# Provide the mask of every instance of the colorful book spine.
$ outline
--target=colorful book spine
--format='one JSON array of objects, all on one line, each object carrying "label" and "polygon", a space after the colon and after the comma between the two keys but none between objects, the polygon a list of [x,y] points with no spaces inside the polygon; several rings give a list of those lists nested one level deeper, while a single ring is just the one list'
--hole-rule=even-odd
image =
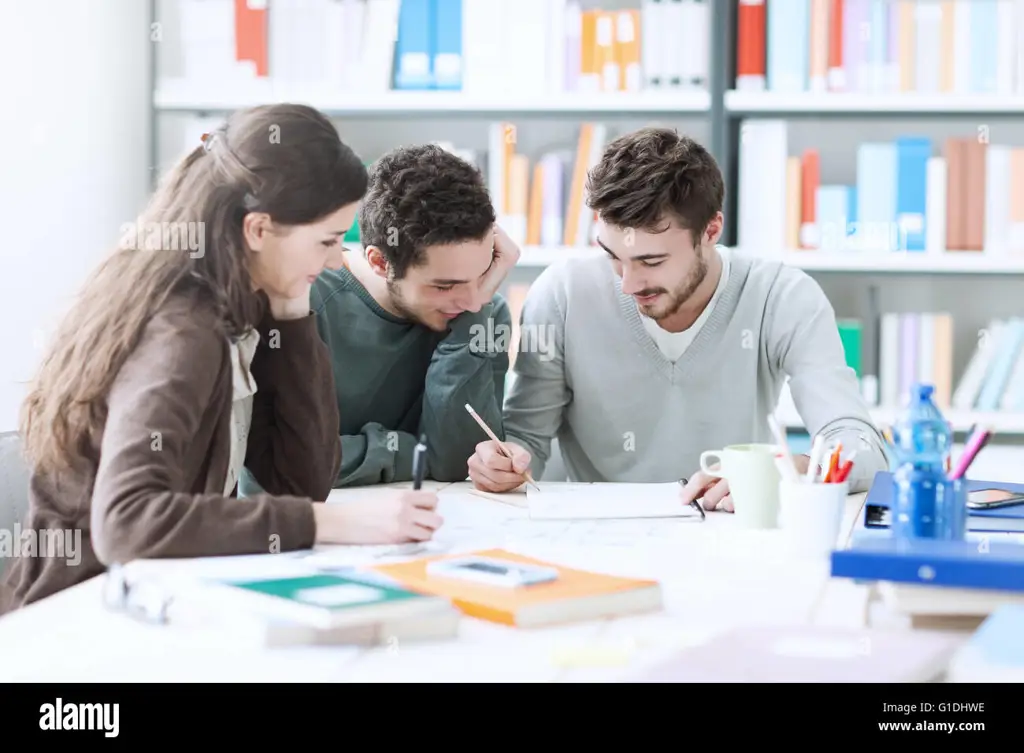
[{"label": "colorful book spine", "polygon": [[[741,1],[736,19],[738,40],[736,89],[788,92],[825,90],[870,93],[922,93],[1023,94],[1024,86],[1024,3],[1020,0],[773,0],[767,4],[763,27],[756,20],[763,4]],[[762,54],[766,62],[763,73],[757,66]],[[757,75],[767,73],[764,87]]]}]

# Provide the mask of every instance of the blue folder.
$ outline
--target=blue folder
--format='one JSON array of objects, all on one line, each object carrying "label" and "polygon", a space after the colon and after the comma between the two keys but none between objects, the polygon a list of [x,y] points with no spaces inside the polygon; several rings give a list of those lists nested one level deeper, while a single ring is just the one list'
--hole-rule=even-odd
[{"label": "blue folder", "polygon": [[831,556],[831,577],[846,578],[864,582],[883,581],[941,587],[1024,592],[1024,545],[1000,542],[988,542],[983,546],[976,541],[908,540],[889,537],[865,538],[850,548],[834,551]]},{"label": "blue folder", "polygon": [[[869,529],[890,528],[890,510],[894,493],[892,472],[882,471],[876,474],[865,500],[864,526]],[[968,521],[968,530],[972,532],[1024,532],[1024,503],[990,510],[969,510]],[[985,489],[998,489],[1024,495],[1024,484],[1019,484],[967,479],[968,493]]]}]

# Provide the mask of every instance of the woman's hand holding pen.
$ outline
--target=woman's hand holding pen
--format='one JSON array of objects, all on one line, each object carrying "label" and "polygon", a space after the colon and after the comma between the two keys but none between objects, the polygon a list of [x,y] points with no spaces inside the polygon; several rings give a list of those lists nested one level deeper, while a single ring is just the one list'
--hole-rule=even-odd
[{"label": "woman's hand holding pen", "polygon": [[444,522],[437,512],[438,497],[435,492],[397,489],[388,491],[381,495],[373,494],[364,499],[338,503],[314,503],[313,508],[316,525],[316,543],[329,544],[392,544],[428,541]]}]

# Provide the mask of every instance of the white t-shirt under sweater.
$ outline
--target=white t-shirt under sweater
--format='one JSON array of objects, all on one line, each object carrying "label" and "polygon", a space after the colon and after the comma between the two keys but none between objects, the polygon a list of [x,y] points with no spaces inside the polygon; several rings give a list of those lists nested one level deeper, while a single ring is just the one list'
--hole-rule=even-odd
[{"label": "white t-shirt under sweater", "polygon": [[646,316],[641,317],[644,326],[668,361],[674,363],[681,357],[700,331],[710,315],[728,282],[730,266],[728,249],[723,248],[718,250],[722,263],[721,275],[715,291],[708,304],[700,315],[688,329],[680,332],[669,332],[660,327],[656,321]]}]

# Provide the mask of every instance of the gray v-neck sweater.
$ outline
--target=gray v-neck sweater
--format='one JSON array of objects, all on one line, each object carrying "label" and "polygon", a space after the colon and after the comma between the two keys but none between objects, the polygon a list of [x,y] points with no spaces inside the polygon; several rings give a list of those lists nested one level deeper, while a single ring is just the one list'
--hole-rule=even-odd
[{"label": "gray v-neck sweater", "polygon": [[632,296],[622,294],[620,281],[605,257],[561,261],[547,268],[532,285],[522,312],[522,334],[512,386],[504,407],[506,436],[533,454],[532,472],[539,477],[548,461],[552,437],[557,437],[569,478],[574,481],[666,482],[695,474],[701,452],[740,443],[774,442],[766,418],[775,410],[787,376],[794,402],[808,430],[858,452],[850,479],[851,491],[865,491],[876,472],[889,467],[884,442],[861,398],[855,374],[847,365],[833,310],[817,282],[800,270],[733,251],[729,281],[704,325],[684,354],[674,364],[665,358],[645,328]]}]

